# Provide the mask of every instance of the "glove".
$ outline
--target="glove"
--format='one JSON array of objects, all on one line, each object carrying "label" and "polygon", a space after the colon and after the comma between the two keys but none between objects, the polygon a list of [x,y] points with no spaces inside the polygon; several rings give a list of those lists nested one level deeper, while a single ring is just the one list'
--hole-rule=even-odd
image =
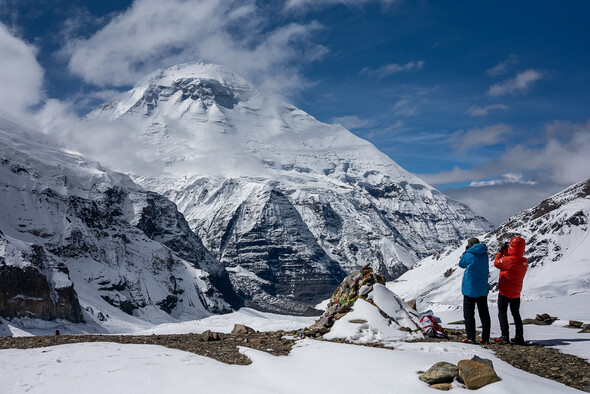
[{"label": "glove", "polygon": [[509,246],[509,243],[508,242],[504,242],[500,249],[498,253],[501,253],[503,256],[505,252],[508,248]]}]

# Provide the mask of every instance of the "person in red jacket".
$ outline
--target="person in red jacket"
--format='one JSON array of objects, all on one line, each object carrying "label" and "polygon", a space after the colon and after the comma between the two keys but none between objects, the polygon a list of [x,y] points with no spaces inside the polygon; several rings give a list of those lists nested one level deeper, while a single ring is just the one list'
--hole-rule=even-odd
[{"label": "person in red jacket", "polygon": [[519,237],[512,237],[509,243],[504,245],[501,250],[495,257],[494,266],[500,270],[498,286],[499,291],[498,300],[498,314],[501,331],[501,337],[495,338],[496,343],[509,343],[509,326],[507,316],[507,309],[510,308],[516,330],[516,336],[511,340],[517,344],[524,344],[523,326],[519,310],[520,306],[520,296],[523,284],[523,280],[528,267],[528,260],[524,258],[525,242],[523,238]]}]

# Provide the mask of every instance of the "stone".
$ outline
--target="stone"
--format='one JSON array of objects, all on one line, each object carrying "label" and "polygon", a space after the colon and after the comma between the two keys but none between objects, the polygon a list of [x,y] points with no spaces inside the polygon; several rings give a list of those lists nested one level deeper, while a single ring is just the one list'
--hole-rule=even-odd
[{"label": "stone", "polygon": [[569,326],[576,328],[582,328],[582,327],[584,323],[580,321],[570,320],[569,322]]},{"label": "stone", "polygon": [[577,333],[590,333],[590,324],[585,324],[583,327],[583,329]]},{"label": "stone", "polygon": [[446,362],[438,362],[425,372],[419,379],[431,385],[441,383],[451,383],[459,373],[459,369],[456,365]]},{"label": "stone", "polygon": [[234,327],[231,332],[232,335],[244,335],[249,333],[253,333],[256,331],[255,330],[247,326],[240,324],[235,324]]},{"label": "stone", "polygon": [[321,317],[314,325],[318,326],[327,327],[332,327],[332,326],[334,323],[334,318],[330,316],[323,316],[325,317]]},{"label": "stone", "polygon": [[261,342],[261,338],[254,338],[250,339],[249,343],[255,345],[260,345],[262,341]]},{"label": "stone", "polygon": [[406,302],[409,307],[415,310],[417,310],[416,307],[416,299],[411,299],[413,300],[410,300]]},{"label": "stone", "polygon": [[434,384],[429,386],[430,388],[439,390],[444,391],[448,391],[452,389],[452,387],[451,383],[437,383],[439,384]]},{"label": "stone", "polygon": [[353,319],[348,321],[349,323],[358,324],[363,324],[367,323],[367,321],[363,319]]},{"label": "stone", "polygon": [[492,360],[488,359],[482,358],[476,355],[475,355],[470,359],[473,361],[479,362],[483,364],[486,364],[492,367],[493,369],[493,364]]},{"label": "stone", "polygon": [[201,338],[204,342],[215,341],[220,340],[221,339],[218,332],[213,332],[210,330],[206,330],[201,334]]},{"label": "stone", "polygon": [[461,360],[458,364],[459,374],[462,380],[468,389],[475,390],[500,380],[493,367],[487,364],[471,360]]}]

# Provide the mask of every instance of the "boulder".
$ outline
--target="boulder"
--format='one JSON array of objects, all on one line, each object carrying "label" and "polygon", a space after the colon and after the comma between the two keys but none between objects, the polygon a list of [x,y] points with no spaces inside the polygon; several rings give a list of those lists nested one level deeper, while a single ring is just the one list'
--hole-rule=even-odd
[{"label": "boulder", "polygon": [[234,327],[231,332],[232,335],[245,335],[249,333],[253,333],[256,331],[255,330],[247,326],[240,324],[235,324]]},{"label": "boulder", "polygon": [[566,327],[570,328],[574,328],[581,329],[584,323],[580,321],[570,320],[568,325]]},{"label": "boulder", "polygon": [[201,334],[201,338],[203,342],[216,341],[221,339],[221,338],[220,334],[216,332],[212,332],[211,330],[206,330]]},{"label": "boulder", "polygon": [[522,320],[523,324],[544,325],[551,325],[554,321],[559,319],[557,317],[553,317],[546,313],[542,313],[544,314],[537,314],[535,319],[533,319],[527,318]]},{"label": "boulder", "polygon": [[493,367],[489,364],[471,360],[462,360],[458,362],[459,375],[466,386],[469,389],[475,390],[500,380]]},{"label": "boulder", "polygon": [[425,372],[419,379],[431,385],[441,383],[451,383],[459,373],[459,369],[456,365],[446,362],[438,362]]},{"label": "boulder", "polygon": [[439,390],[444,391],[448,391],[452,389],[452,387],[451,383],[437,383],[439,384],[434,384],[429,386],[430,388]]}]

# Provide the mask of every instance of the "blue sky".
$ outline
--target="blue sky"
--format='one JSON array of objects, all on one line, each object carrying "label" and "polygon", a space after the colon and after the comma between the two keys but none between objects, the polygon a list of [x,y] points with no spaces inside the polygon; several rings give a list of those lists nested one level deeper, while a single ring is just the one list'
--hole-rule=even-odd
[{"label": "blue sky", "polygon": [[590,45],[589,2],[520,1],[298,0],[273,1],[179,0],[92,1],[0,0],[0,116],[23,122],[34,122],[47,131],[86,113],[156,68],[189,61],[205,61],[226,65],[269,95],[279,96],[327,123],[340,123],[364,139],[370,140],[399,164],[455,198],[463,201],[495,223],[590,175]]}]

